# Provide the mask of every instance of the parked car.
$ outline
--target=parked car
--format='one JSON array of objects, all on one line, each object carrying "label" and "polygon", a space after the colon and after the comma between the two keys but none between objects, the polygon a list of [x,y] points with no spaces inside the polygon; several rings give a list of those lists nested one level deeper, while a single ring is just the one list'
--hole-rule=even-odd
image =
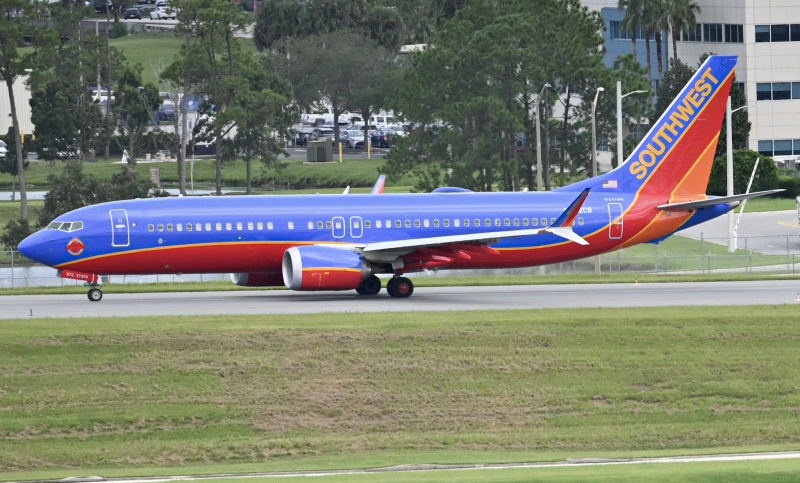
[{"label": "parked car", "polygon": [[8,150],[7,151],[7,146],[5,142],[1,140],[0,141],[0,158],[4,158],[5,157]]},{"label": "parked car", "polygon": [[347,130],[340,132],[340,140],[346,147],[355,149],[364,147],[364,142],[365,138],[363,132],[358,130]]},{"label": "parked car", "polygon": [[327,126],[319,126],[315,128],[311,129],[307,137],[311,140],[317,140],[321,138],[326,137],[332,138],[334,134],[334,131],[332,127]]},{"label": "parked car", "polygon": [[404,137],[408,134],[402,127],[397,127],[393,128],[380,128],[373,132],[371,136],[371,142],[374,147],[390,148],[393,142],[392,138],[397,136]]},{"label": "parked car", "polygon": [[176,19],[177,15],[177,10],[171,7],[160,6],[155,8],[150,14],[150,20],[172,19]]},{"label": "parked car", "polygon": [[131,7],[133,8],[129,8],[124,11],[124,19],[142,19],[142,17],[141,10],[137,7]]}]

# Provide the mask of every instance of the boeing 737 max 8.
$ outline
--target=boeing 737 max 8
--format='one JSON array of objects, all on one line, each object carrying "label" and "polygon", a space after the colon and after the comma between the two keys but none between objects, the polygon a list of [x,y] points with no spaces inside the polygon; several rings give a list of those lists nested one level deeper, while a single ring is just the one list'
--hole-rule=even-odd
[{"label": "boeing 737 max 8", "polygon": [[477,193],[455,188],[441,188],[426,194],[373,194],[382,191],[382,178],[371,194],[270,196],[186,197],[117,201],[81,208],[58,217],[49,226],[25,239],[18,248],[25,256],[60,270],[60,276],[84,280],[90,285],[89,300],[100,300],[99,276],[119,274],[230,273],[234,283],[244,286],[284,286],[296,290],[354,290],[363,295],[378,295],[382,286],[377,274],[392,274],[386,287],[390,297],[409,297],[415,287],[404,274],[429,269],[511,268],[555,263],[591,256],[645,242],[657,242],[680,230],[726,213],[747,197],[761,196],[767,192],[718,198],[705,195],[717,142],[736,63],[734,56],[712,56],[704,63],[623,165],[605,174],[548,192]]}]

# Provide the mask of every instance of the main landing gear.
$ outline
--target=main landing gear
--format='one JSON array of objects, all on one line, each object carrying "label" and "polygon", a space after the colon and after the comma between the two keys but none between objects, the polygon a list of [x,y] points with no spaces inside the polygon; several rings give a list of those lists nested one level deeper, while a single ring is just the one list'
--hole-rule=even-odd
[{"label": "main landing gear", "polygon": [[97,302],[101,300],[103,296],[102,291],[97,287],[97,283],[87,283],[86,285],[91,287],[87,294],[89,300],[93,302]]},{"label": "main landing gear", "polygon": [[[411,296],[414,290],[414,285],[408,278],[396,276],[389,280],[386,287],[389,295],[395,298],[407,298]],[[363,281],[356,289],[357,293],[361,295],[366,295],[373,296],[379,293],[381,289],[381,281],[377,276],[373,275]]]},{"label": "main landing gear", "polygon": [[414,285],[408,278],[402,277],[393,277],[387,284],[387,291],[390,296],[397,298],[407,298],[411,296],[414,290]]}]

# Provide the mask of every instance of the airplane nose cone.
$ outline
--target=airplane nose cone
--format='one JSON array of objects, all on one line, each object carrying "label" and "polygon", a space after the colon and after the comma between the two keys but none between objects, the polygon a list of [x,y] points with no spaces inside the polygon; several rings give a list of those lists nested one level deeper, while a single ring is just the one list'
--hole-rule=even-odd
[{"label": "airplane nose cone", "polygon": [[44,232],[40,231],[29,236],[20,242],[18,249],[21,254],[28,258],[43,264],[50,265],[47,261],[51,258],[51,253],[53,249],[52,243],[47,243],[52,241],[51,236]]}]

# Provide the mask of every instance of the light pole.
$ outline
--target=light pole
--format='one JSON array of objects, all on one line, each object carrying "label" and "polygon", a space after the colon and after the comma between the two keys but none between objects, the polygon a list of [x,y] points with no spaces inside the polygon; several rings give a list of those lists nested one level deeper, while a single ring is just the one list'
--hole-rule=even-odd
[{"label": "light pole", "polygon": [[535,119],[536,123],[536,144],[537,150],[536,154],[537,170],[537,191],[542,191],[542,175],[541,152],[540,116],[541,99],[544,92],[547,88],[551,87],[550,83],[545,83],[537,96],[536,105],[536,115]]},{"label": "light pole", "polygon": [[[727,167],[727,196],[734,196],[734,176],[732,146],[732,113],[748,107],[747,105],[738,108],[734,110],[731,109],[731,97],[727,97],[726,114],[726,145]],[[735,225],[734,214],[734,210],[728,211],[729,235],[728,252],[733,253],[736,249],[736,241],[734,237]]]},{"label": "light pole", "polygon": [[604,91],[604,87],[597,87],[596,94],[592,103],[591,119],[592,139],[591,167],[590,172],[590,177],[594,177],[597,175],[596,142],[596,107],[599,95],[600,92]]},{"label": "light pole", "polygon": [[617,132],[617,160],[619,167],[623,164],[625,160],[623,156],[622,118],[622,99],[630,95],[640,93],[646,93],[646,90],[636,90],[623,95],[622,90],[621,81],[617,81],[616,86],[616,110]]}]

